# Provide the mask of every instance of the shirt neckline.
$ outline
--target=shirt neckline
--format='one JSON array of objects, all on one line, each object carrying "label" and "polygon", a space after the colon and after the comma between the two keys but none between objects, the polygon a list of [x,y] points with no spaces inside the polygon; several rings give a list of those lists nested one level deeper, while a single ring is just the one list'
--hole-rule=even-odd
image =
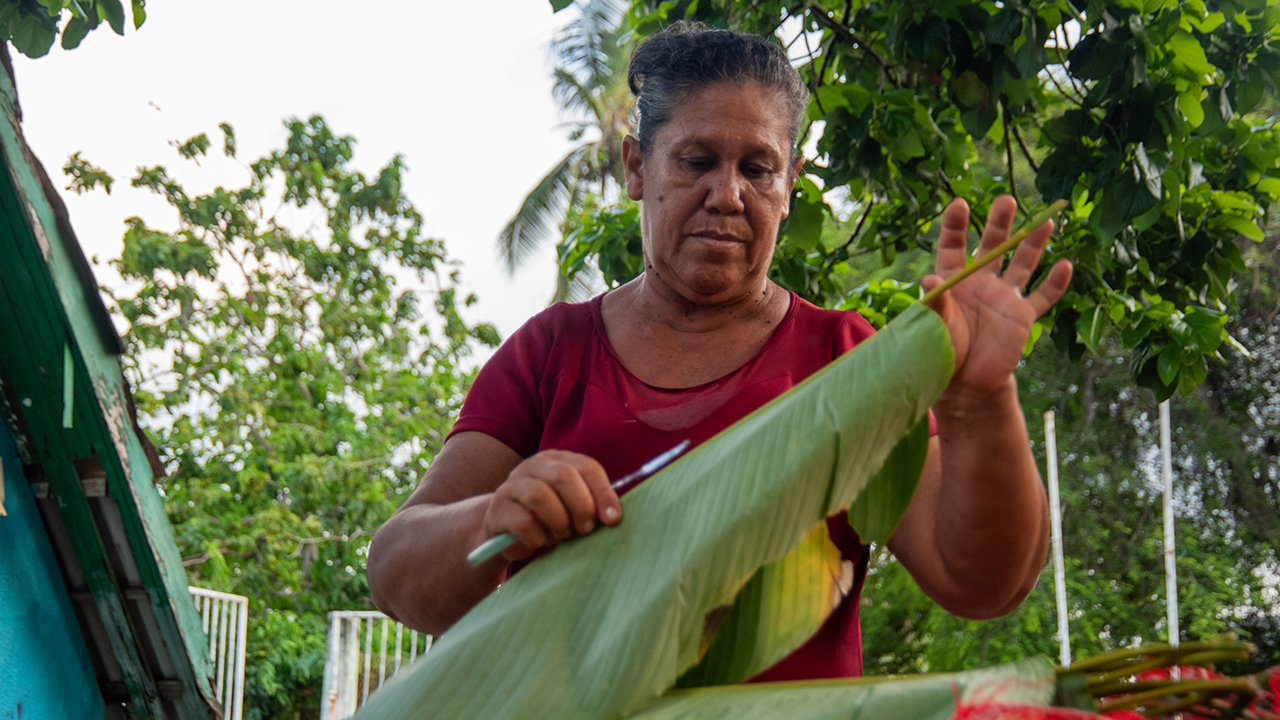
[{"label": "shirt neckline", "polygon": [[698,385],[681,388],[671,388],[651,384],[635,375],[621,358],[609,339],[604,324],[602,309],[603,299],[608,293],[602,293],[591,299],[593,332],[597,341],[614,362],[628,381],[654,392],[669,394],[692,393],[705,390],[724,383],[758,362],[761,357],[780,341],[779,337],[793,323],[800,299],[792,290],[786,290],[788,297],[788,307],[782,319],[756,353],[741,365],[719,377]]}]

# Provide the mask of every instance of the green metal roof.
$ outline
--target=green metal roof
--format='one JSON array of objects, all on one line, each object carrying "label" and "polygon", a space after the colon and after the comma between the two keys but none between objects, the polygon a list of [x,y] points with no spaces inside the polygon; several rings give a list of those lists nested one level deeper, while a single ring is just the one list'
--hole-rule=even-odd
[{"label": "green metal roof", "polygon": [[6,72],[0,74],[0,364],[1,416],[13,426],[44,522],[54,546],[106,702],[126,704],[132,717],[207,718],[221,716],[213,694],[206,641],[163,505],[154,487],[154,453],[133,418],[131,398],[119,367],[120,344],[56,190],[24,141],[8,50],[0,48]]}]

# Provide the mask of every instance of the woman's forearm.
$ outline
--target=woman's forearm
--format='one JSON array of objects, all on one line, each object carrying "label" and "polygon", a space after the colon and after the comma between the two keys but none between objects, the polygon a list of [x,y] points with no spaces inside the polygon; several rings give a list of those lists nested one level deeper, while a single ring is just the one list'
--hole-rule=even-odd
[{"label": "woman's forearm", "polygon": [[[570,536],[589,533],[598,526],[617,524],[621,519],[619,501],[600,463],[582,454],[547,449],[524,459],[496,438],[477,432],[464,432],[450,437],[405,505],[377,532],[370,547],[367,569],[372,598],[379,608],[407,625],[431,633],[443,632],[497,587],[510,564],[546,550]],[[511,533],[519,541],[501,554],[473,568],[466,556],[493,535]]]},{"label": "woman's forearm", "polygon": [[427,633],[440,634],[495,589],[502,580],[507,564],[500,556],[473,568],[466,560],[467,553],[483,541],[482,520],[490,496],[482,495],[445,505],[416,504],[403,507],[375,535],[370,548],[368,563],[368,577],[372,599],[379,608],[402,623]]},{"label": "woman's forearm", "polygon": [[966,394],[962,391],[945,394],[936,405],[942,478],[936,515],[935,541],[954,582],[970,586],[986,586],[995,595],[1006,595],[1016,607],[1035,584],[1047,553],[1047,505],[1042,483],[1030,447],[1013,377],[995,393]]},{"label": "woman's forearm", "polygon": [[1044,493],[1029,445],[1012,377],[1006,386],[978,396],[949,392],[933,407],[939,428],[916,493],[889,546],[928,595],[953,614],[975,619],[995,618],[1017,607],[1034,585],[1047,552],[1047,509]]}]

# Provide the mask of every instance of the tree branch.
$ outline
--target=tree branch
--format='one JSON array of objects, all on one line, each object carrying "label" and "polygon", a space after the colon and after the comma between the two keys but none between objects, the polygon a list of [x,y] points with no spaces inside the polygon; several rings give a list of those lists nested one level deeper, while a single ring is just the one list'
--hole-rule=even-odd
[{"label": "tree branch", "polygon": [[[1076,90],[1083,104],[1083,99],[1086,94],[1083,88],[1077,84],[1074,77],[1067,71],[1067,78],[1072,87]],[[1055,41],[1059,30],[1062,32],[1063,44],[1067,46],[1067,52],[1071,50],[1069,42],[1069,38],[1066,31],[1060,26],[1054,31]],[[1058,56],[1061,66],[1066,67],[1066,60],[1062,46],[1055,42],[1054,46]],[[1079,20],[1082,30],[1086,25],[1081,17]]]},{"label": "tree branch", "polygon": [[211,556],[208,553],[204,553],[199,555],[185,558],[182,559],[182,564],[184,568],[188,568],[202,564],[210,559]]},{"label": "tree branch", "polygon": [[[866,206],[863,213],[853,231],[849,237],[837,250],[845,252],[858,236],[867,220],[872,209],[875,205],[875,201],[871,201]],[[828,258],[834,260],[830,254]]]},{"label": "tree branch", "polygon": [[[823,54],[821,66],[816,74],[812,79],[812,87],[811,92],[820,112],[825,116],[827,112],[817,94],[817,90],[822,86],[824,78],[834,56],[835,34],[833,33],[828,41],[827,46]],[[796,147],[803,147],[807,140],[812,128],[812,123],[808,123],[805,127],[802,135],[798,142]],[[845,22],[847,22],[849,6],[846,2]]]},{"label": "tree branch", "polygon": [[1063,97],[1080,107],[1083,107],[1084,103],[1083,97],[1077,97],[1072,93],[1068,92],[1059,84],[1052,71],[1047,71],[1046,74],[1051,82]]},{"label": "tree branch", "polygon": [[1015,137],[1022,151],[1024,156],[1032,170],[1038,174],[1039,166],[1034,159],[1025,141],[1015,123],[1011,127]]},{"label": "tree branch", "polygon": [[864,41],[848,27],[828,16],[825,11],[815,6],[813,2],[810,0],[805,3],[805,7],[816,20],[836,34],[859,47],[868,55],[873,58],[885,73],[892,80],[892,66],[872,48],[870,44]]},{"label": "tree branch", "polygon": [[1022,208],[1022,204],[1018,194],[1016,186],[1014,161],[1012,149],[1010,126],[1008,118],[1008,109],[1007,104],[1002,102],[1000,107],[1007,168],[1008,169],[1010,193],[1014,198],[1018,208]]}]

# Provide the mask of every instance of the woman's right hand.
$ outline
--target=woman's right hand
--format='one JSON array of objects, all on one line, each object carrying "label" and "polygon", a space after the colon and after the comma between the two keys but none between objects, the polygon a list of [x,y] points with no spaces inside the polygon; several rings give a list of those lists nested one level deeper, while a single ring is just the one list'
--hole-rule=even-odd
[{"label": "woman's right hand", "polygon": [[622,519],[620,502],[602,466],[591,457],[567,451],[547,450],[536,454],[520,462],[491,496],[483,518],[482,527],[486,538],[509,532],[519,540],[501,555],[508,563],[525,559],[540,549],[552,546],[574,535],[584,535],[593,531],[598,524],[615,525]]}]

